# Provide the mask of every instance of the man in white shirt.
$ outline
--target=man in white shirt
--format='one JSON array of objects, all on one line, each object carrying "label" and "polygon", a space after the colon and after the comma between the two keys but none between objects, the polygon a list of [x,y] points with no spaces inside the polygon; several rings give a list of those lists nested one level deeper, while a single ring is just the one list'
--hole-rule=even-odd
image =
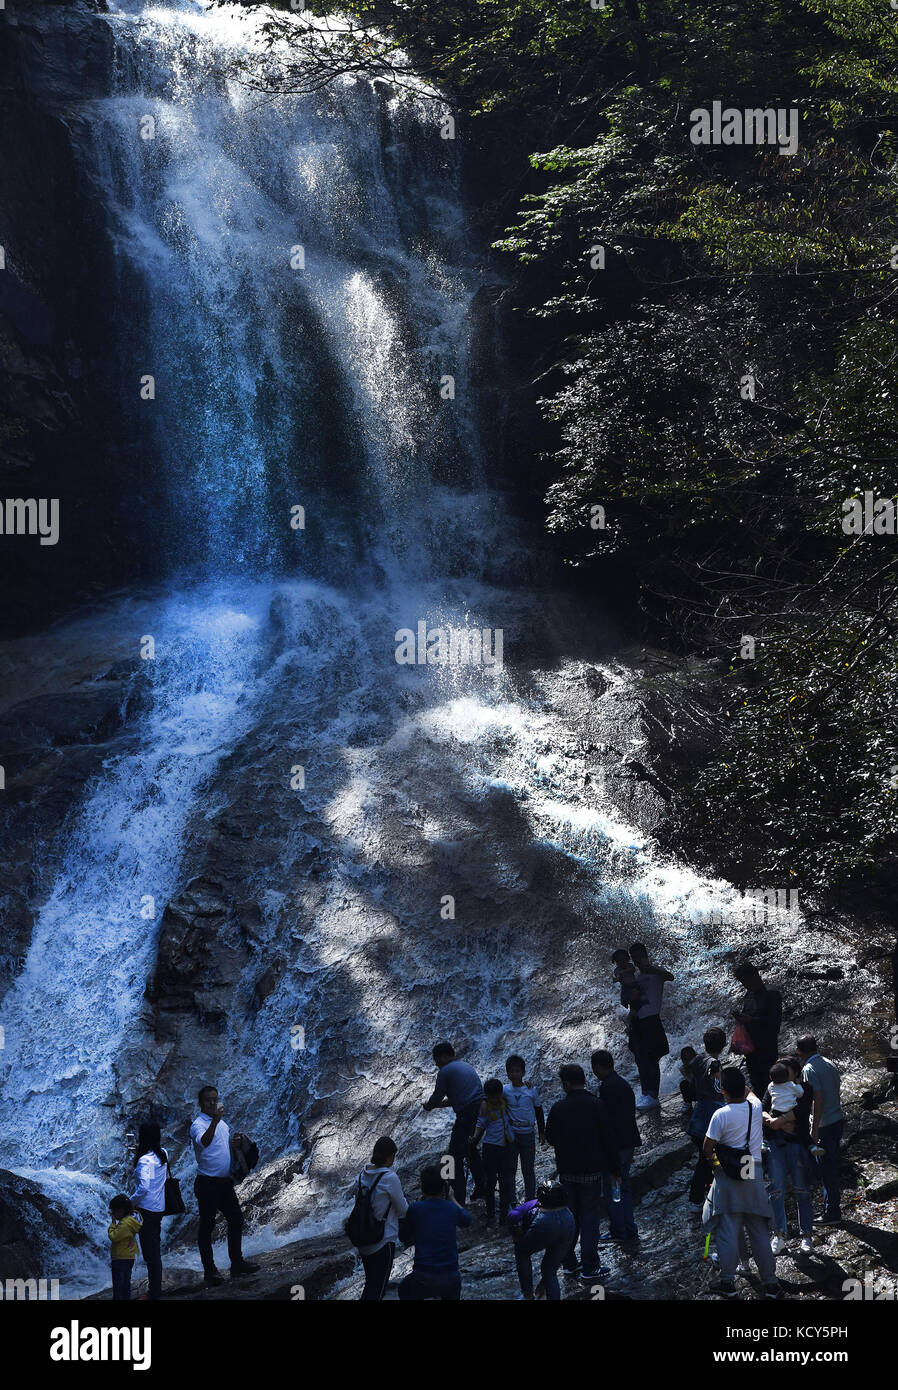
[{"label": "man in white shirt", "polygon": [[231,1278],[256,1272],[258,1267],[244,1261],[242,1251],[243,1218],[231,1175],[231,1158],[229,1128],[223,1119],[224,1110],[214,1086],[203,1086],[198,1095],[201,1112],[191,1125],[190,1133],[198,1170],[194,1185],[199,1211],[198,1244],[207,1285],[216,1286],[224,1283],[214,1264],[212,1236],[217,1215],[220,1211],[227,1221]]},{"label": "man in white shirt", "polygon": [[[704,1210],[715,1225],[720,1274],[720,1281],[710,1289],[728,1298],[737,1298],[735,1275],[740,1263],[740,1235],[744,1232],[750,1242],[752,1255],[764,1285],[765,1297],[776,1298],[780,1292],[770,1240],[771,1211],[763,1174],[762,1145],[762,1106],[757,1097],[747,1091],[744,1074],[738,1067],[725,1067],[720,1074],[720,1087],[726,1103],[710,1116],[703,1147],[704,1156],[712,1165],[714,1177]],[[722,1169],[717,1152],[719,1145],[744,1154],[740,1164],[743,1178],[730,1177]]]}]

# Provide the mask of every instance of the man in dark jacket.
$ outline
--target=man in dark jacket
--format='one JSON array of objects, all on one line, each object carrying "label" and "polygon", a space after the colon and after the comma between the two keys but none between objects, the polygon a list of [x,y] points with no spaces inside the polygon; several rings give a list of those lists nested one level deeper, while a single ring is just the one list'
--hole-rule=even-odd
[{"label": "man in dark jacket", "polygon": [[635,1150],[642,1142],[636,1119],[636,1097],[632,1086],[614,1070],[612,1055],[606,1051],[596,1049],[591,1056],[592,1070],[599,1082],[598,1095],[608,1114],[613,1129],[619,1157],[620,1177],[620,1192],[618,1202],[613,1200],[611,1173],[603,1173],[602,1193],[610,1224],[609,1240],[617,1243],[637,1238],[638,1232],[635,1221],[629,1173]]},{"label": "man in dark jacket", "polygon": [[[610,1271],[599,1268],[598,1253],[603,1173],[609,1173],[614,1182],[620,1182],[620,1168],[617,1144],[610,1118],[602,1101],[587,1091],[584,1071],[578,1064],[565,1064],[558,1073],[565,1095],[550,1109],[545,1136],[554,1149],[558,1176],[568,1195],[568,1204],[575,1220],[576,1230],[574,1240],[563,1263],[566,1274],[579,1276],[582,1282],[592,1285]],[[576,1258],[577,1236],[580,1240],[580,1264]]]}]

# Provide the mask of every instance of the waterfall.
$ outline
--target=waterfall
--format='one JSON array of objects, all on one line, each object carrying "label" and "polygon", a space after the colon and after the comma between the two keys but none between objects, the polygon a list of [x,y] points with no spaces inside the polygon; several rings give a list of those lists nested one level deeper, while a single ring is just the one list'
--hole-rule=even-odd
[{"label": "waterfall", "polygon": [[[294,1189],[307,1204],[280,1223],[305,1229],[340,1202],[342,1179],[383,1123],[420,1154],[440,1143],[441,1117],[420,1118],[430,1044],[441,1034],[468,1042],[484,1067],[519,1045],[538,1068],[620,1037],[605,962],[620,933],[665,943],[681,974],[679,1033],[705,1020],[709,1001],[728,997],[717,964],[729,934],[702,935],[694,923],[710,907],[739,920],[735,893],[663,861],[606,796],[577,713],[586,693],[582,664],[455,666],[395,661],[398,629],[502,629],[507,658],[518,639],[564,642],[554,611],[512,582],[516,535],[489,488],[482,450],[471,310],[480,281],[467,235],[452,144],[440,138],[441,104],[425,91],[402,99],[379,82],[345,77],[319,95],[265,98],[244,79],[274,60],[261,43],[261,12],[184,0],[174,5],[116,3],[95,22],[112,27],[116,58],[108,97],[88,104],[74,138],[115,247],[121,315],[110,342],[145,487],[134,500],[146,546],[164,557],[169,579],[159,593],[115,601],[102,618],[131,642],[141,707],[128,741],[72,809],[24,969],[3,1004],[6,1049],[0,1054],[5,1161],[68,1194],[80,1180],[90,1218],[99,1222],[96,1174],[126,1182],[124,1131],[151,1102],[181,1143],[198,1081],[216,1079],[230,1112],[265,1139],[265,1158],[304,1143],[313,1157]],[[191,1017],[156,1035],[144,993],[155,969],[164,912],[172,897],[211,864],[227,884],[222,915],[239,975],[215,1029]],[[613,698],[626,679],[611,662],[603,668]],[[488,581],[507,562],[506,587]],[[156,655],[138,660],[147,636]]]}]

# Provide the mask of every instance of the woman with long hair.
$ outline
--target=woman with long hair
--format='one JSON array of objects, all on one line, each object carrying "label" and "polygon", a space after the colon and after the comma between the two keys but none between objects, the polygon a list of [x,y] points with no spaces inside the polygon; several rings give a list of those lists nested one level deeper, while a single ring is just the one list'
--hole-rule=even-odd
[{"label": "woman with long hair", "polygon": [[168,1167],[168,1155],[162,1147],[160,1126],[153,1121],[140,1124],[135,1153],[136,1163],[135,1168],[138,1185],[131,1198],[132,1204],[142,1217],[139,1240],[148,1275],[148,1298],[155,1301],[161,1298],[162,1271],[161,1250],[161,1224],[165,1206],[165,1184]]}]

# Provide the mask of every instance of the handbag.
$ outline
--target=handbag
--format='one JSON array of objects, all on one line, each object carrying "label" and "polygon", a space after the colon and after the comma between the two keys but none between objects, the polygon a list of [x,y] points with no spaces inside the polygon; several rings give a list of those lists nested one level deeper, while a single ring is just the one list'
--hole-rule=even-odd
[{"label": "handbag", "polygon": [[[753,1108],[750,1102],[746,1101],[748,1108],[748,1126],[745,1143],[742,1149],[727,1145],[717,1144],[716,1153],[722,1170],[727,1177],[736,1180],[750,1180],[754,1175],[754,1162],[751,1156],[750,1145],[751,1128],[753,1116]],[[749,1162],[745,1162],[748,1157]]]},{"label": "handbag", "polygon": [[743,1024],[737,1023],[734,1028],[729,1051],[733,1054],[749,1055],[755,1051],[755,1046],[747,1030]]},{"label": "handbag", "polygon": [[170,1163],[167,1163],[167,1176],[164,1185],[164,1203],[163,1216],[179,1215],[185,1212],[186,1208],[181,1191],[179,1179],[171,1175]]}]

